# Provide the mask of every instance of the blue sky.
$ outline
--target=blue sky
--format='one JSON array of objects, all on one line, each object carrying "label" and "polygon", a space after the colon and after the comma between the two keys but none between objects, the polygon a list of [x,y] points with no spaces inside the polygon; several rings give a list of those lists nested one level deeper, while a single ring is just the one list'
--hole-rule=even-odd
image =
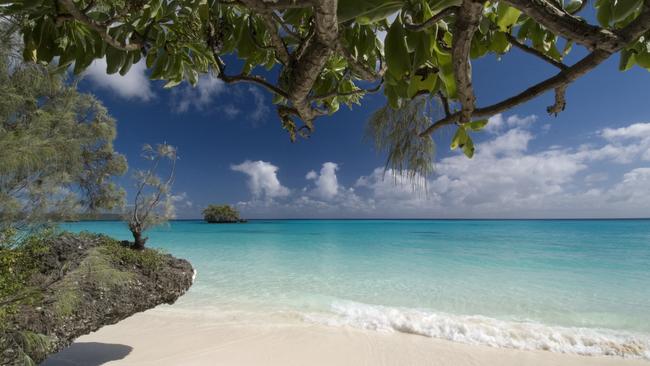
[{"label": "blue sky", "polygon": [[[465,218],[650,217],[650,72],[637,67],[624,73],[618,72],[616,56],[572,85],[567,91],[568,107],[557,118],[546,115],[546,107],[552,103],[552,92],[491,119],[487,129],[474,138],[478,143],[476,155],[472,161],[448,148],[453,129],[439,131],[434,138],[438,144],[435,171],[419,188],[397,176],[383,174],[384,156],[376,152],[371,143],[364,141],[364,126],[370,114],[385,103],[383,94],[370,95],[351,111],[344,107],[335,115],[317,120],[316,131],[310,139],[292,143],[281,128],[269,95],[265,90],[244,84],[227,85],[205,76],[196,88],[183,85],[171,90],[164,90],[161,83],[149,81],[142,65],[136,65],[127,76],[106,76],[101,60],[95,63],[81,82],[81,88],[98,96],[118,122],[116,149],[126,155],[132,170],[140,167],[139,153],[143,144],[165,142],[177,146],[180,158],[174,191],[177,197],[179,218],[196,218],[208,203],[235,203],[248,218],[387,217]],[[479,105],[487,105],[511,95],[553,74],[556,70],[515,49],[501,59],[489,56],[474,63],[474,82]],[[129,181],[125,178],[120,180],[129,189]],[[577,51],[568,64],[581,54]]]}]

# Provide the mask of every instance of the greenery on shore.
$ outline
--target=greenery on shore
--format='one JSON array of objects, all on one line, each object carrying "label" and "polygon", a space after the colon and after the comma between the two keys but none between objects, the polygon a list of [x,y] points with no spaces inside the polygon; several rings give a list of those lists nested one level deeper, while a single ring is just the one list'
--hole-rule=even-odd
[{"label": "greenery on shore", "polygon": [[18,238],[7,233],[17,230],[30,230],[51,222],[74,218],[77,213],[87,210],[114,209],[123,205],[124,192],[111,179],[126,172],[126,158],[113,150],[113,142],[116,136],[115,120],[111,118],[106,109],[94,96],[78,92],[73,85],[68,85],[62,75],[51,75],[45,66],[31,63],[23,63],[17,51],[15,36],[5,23],[0,25],[0,141],[0,235],[6,246],[8,237]]},{"label": "greenery on shore", "polygon": [[245,222],[240,216],[238,211],[233,207],[229,205],[210,205],[205,209],[203,210],[204,220],[210,223],[232,223]]},{"label": "greenery on shore", "polygon": [[0,248],[0,335],[0,365],[34,365],[44,360],[46,356],[66,346],[79,336],[160,304],[173,302],[188,289],[192,282],[192,269],[189,263],[152,249],[133,250],[128,242],[120,242],[107,236],[91,233],[76,234],[50,231],[46,236],[41,232],[25,237],[19,247]]}]

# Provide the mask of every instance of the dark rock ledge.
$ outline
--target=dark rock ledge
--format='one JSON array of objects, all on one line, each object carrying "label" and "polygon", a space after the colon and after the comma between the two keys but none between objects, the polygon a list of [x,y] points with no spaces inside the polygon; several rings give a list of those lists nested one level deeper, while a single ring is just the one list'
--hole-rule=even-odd
[{"label": "dark rock ledge", "polygon": [[45,253],[36,258],[40,271],[32,279],[33,285],[41,284],[37,299],[29,305],[23,305],[5,320],[0,329],[0,365],[32,365],[40,363],[48,356],[68,346],[78,337],[97,330],[103,326],[116,323],[134,314],[164,303],[171,304],[187,291],[192,284],[194,272],[189,262],[150,249],[135,251],[108,237],[91,234],[65,234],[51,240]]}]

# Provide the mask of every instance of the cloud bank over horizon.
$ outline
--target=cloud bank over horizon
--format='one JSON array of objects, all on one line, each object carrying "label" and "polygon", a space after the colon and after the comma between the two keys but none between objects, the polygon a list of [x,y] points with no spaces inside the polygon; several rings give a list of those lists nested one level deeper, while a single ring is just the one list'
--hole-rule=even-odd
[{"label": "cloud bank over horizon", "polygon": [[637,123],[619,128],[607,128],[596,132],[596,143],[569,147],[551,146],[536,150],[531,149],[531,143],[536,137],[530,126],[538,119],[534,116],[510,116],[496,115],[490,119],[483,141],[477,145],[476,154],[472,160],[459,153],[437,161],[433,175],[410,180],[404,172],[400,173],[378,167],[361,175],[345,186],[336,175],[344,168],[337,162],[324,162],[321,167],[306,172],[304,185],[300,187],[286,187],[279,180],[277,172],[280,168],[271,162],[259,161],[247,161],[231,166],[232,170],[246,174],[251,200],[236,203],[244,216],[251,218],[283,217],[290,218],[566,218],[650,217],[650,123]]}]

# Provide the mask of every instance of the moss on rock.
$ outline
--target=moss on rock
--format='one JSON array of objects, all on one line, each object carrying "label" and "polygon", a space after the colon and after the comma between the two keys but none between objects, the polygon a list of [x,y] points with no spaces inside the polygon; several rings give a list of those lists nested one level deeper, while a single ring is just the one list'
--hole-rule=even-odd
[{"label": "moss on rock", "polygon": [[44,243],[48,250],[38,252],[30,259],[35,269],[23,284],[23,290],[38,289],[32,296],[33,301],[12,304],[16,311],[5,311],[5,317],[0,326],[0,365],[27,365],[40,363],[49,355],[69,345],[75,338],[121,320],[135,313],[149,309],[163,303],[172,303],[192,285],[193,269],[188,262],[151,249],[136,251],[107,236],[86,233],[80,234],[68,233],[48,238]]}]

